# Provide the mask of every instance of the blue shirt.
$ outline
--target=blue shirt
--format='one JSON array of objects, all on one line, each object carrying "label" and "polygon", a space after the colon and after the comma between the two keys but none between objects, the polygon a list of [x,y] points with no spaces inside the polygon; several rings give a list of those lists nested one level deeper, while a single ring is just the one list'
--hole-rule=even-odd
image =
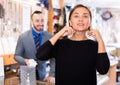
[{"label": "blue shirt", "polygon": [[[35,42],[37,37],[39,34],[35,32],[35,31],[32,27],[32,33],[34,38],[34,42]],[[42,41],[42,37],[43,31],[41,31],[40,33],[39,40],[40,43],[39,44],[40,47]]]}]

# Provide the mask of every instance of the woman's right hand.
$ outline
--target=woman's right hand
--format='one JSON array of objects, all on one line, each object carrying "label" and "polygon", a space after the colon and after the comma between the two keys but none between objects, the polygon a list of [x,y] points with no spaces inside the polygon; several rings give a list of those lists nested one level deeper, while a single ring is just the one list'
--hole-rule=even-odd
[{"label": "woman's right hand", "polygon": [[72,27],[66,26],[64,27],[57,33],[51,38],[48,40],[50,41],[53,46],[59,38],[60,39],[65,36],[72,35],[74,33],[74,29],[73,31]]},{"label": "woman's right hand", "polygon": [[66,27],[62,28],[59,32],[61,36],[59,37],[69,36],[67,35],[72,35],[74,32],[75,31],[71,28],[73,27],[65,26]]}]

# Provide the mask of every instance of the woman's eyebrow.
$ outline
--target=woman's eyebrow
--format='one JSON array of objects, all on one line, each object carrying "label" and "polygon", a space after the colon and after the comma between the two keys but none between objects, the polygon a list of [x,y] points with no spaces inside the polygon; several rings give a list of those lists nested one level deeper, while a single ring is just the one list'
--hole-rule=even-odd
[{"label": "woman's eyebrow", "polygon": [[[83,13],[83,14],[88,15],[90,13],[85,12],[87,13]],[[73,13],[76,14],[80,14],[77,12]]]}]

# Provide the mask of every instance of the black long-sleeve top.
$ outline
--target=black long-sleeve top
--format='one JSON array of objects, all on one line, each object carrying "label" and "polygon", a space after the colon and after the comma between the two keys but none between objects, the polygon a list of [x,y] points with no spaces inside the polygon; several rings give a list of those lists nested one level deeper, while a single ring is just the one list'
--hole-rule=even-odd
[{"label": "black long-sleeve top", "polygon": [[40,47],[37,52],[37,58],[41,60],[45,60],[50,58],[53,57],[56,59],[55,77],[56,81],[56,85],[97,85],[97,81],[96,72],[97,71],[101,74],[106,74],[108,72],[110,64],[107,53],[98,53],[98,43],[96,41],[90,40],[75,41],[67,39],[61,39],[63,40],[58,40],[54,46],[53,46],[49,40]]}]

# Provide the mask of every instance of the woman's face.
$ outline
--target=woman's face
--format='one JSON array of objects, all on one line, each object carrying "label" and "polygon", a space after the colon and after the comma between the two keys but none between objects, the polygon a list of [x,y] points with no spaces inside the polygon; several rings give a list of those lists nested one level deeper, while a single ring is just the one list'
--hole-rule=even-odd
[{"label": "woman's face", "polygon": [[76,8],[73,12],[69,21],[70,25],[71,27],[72,25],[72,28],[76,31],[82,32],[88,30],[88,26],[89,27],[91,22],[90,15],[87,9],[83,7],[78,7],[80,8]]}]

